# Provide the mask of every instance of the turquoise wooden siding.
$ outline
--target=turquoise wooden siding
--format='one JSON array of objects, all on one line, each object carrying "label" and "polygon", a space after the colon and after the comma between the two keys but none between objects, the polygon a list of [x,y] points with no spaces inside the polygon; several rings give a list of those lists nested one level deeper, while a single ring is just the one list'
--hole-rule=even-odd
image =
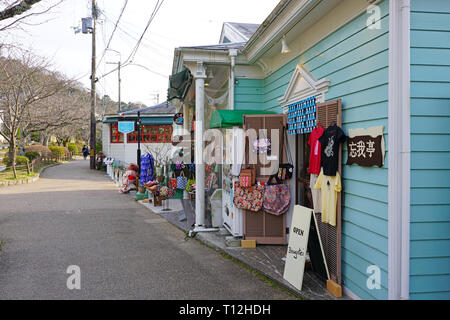
[{"label": "turquoise wooden siding", "polygon": [[[314,75],[316,79],[329,78],[330,87],[325,100],[342,99],[343,129],[348,135],[348,129],[365,128],[383,124],[387,149],[388,63],[388,50],[389,4],[386,0],[379,4],[382,13],[380,30],[370,30],[365,26],[368,15],[363,14],[356,18],[265,78],[264,83],[264,106],[266,110],[282,112],[278,99],[283,96],[297,64],[301,64]],[[365,168],[354,165],[343,167],[343,181],[342,276],[346,287],[363,299],[387,299],[388,246],[387,179],[387,152],[383,168],[374,167]],[[378,265],[381,270],[381,289],[369,290],[366,284],[368,276],[367,267],[371,265]],[[343,164],[347,158],[347,151],[344,147]]]},{"label": "turquoise wooden siding", "polygon": [[238,78],[235,87],[234,100],[235,98],[235,110],[261,110],[263,107],[263,86],[264,82],[263,79],[254,79]]},{"label": "turquoise wooden siding", "polygon": [[411,194],[410,228],[411,232],[410,261],[410,299],[450,299],[450,0],[411,0]]}]

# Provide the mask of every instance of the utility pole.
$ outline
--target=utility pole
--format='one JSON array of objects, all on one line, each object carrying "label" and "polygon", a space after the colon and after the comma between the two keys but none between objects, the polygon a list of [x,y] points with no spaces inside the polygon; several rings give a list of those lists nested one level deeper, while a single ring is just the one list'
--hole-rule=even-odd
[{"label": "utility pole", "polygon": [[118,63],[118,111],[120,114],[121,110],[121,78],[120,74],[121,62],[120,60]]},{"label": "utility pole", "polygon": [[91,123],[90,142],[91,146],[90,153],[90,169],[95,169],[96,142],[96,120],[95,116],[96,104],[96,46],[96,16],[97,18],[96,0],[92,0],[92,62],[91,69],[92,67],[91,78]]}]

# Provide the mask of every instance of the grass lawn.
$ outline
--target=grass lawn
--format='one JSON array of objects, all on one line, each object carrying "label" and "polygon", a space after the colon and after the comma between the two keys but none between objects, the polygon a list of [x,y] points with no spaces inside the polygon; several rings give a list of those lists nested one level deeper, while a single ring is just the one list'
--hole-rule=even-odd
[{"label": "grass lawn", "polygon": [[[53,161],[51,162],[42,163],[39,167],[35,168],[34,172],[29,173],[28,175],[27,172],[26,167],[21,166],[16,169],[17,176],[17,180],[19,180],[29,178],[35,176],[36,174],[41,168],[49,165],[59,163]],[[15,180],[13,174],[12,169],[8,168],[7,170],[0,172],[0,182],[4,181]]]},{"label": "grass lawn", "polygon": [[[18,180],[27,178],[35,176],[36,174],[37,173],[33,172],[28,175],[27,172],[26,168],[18,168],[17,170],[16,168],[17,178]],[[7,169],[7,170],[0,172],[0,182],[2,181],[15,180],[14,177],[14,173],[13,175],[12,169]]]}]

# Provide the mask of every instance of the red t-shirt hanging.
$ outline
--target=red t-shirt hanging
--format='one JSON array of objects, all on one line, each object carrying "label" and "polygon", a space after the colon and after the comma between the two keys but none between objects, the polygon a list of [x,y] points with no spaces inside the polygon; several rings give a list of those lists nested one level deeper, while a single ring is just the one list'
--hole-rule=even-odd
[{"label": "red t-shirt hanging", "polygon": [[310,153],[309,166],[308,170],[310,174],[320,174],[321,164],[321,144],[318,140],[324,132],[324,128],[319,125],[310,133],[309,141],[308,139],[308,144],[310,147]]}]

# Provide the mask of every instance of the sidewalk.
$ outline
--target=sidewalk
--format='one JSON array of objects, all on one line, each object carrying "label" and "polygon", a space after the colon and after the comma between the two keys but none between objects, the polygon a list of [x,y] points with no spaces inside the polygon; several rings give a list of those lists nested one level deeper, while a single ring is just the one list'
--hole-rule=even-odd
[{"label": "sidewalk", "polygon": [[[287,245],[258,245],[253,249],[237,247],[228,247],[226,239],[228,235],[218,232],[199,232],[194,237],[209,246],[230,256],[235,259],[256,270],[279,285],[296,294],[309,300],[350,300],[348,297],[337,298],[330,294],[326,289],[326,284],[310,270],[305,271],[302,290],[300,291],[284,280],[283,275],[285,262],[281,259],[286,255]],[[164,206],[155,207],[150,203],[139,202],[151,211],[159,215],[186,232],[193,230],[195,221],[195,214],[193,201],[189,200],[171,199],[168,204],[169,210],[164,210]],[[135,198],[135,191],[130,191],[130,197]]]}]

